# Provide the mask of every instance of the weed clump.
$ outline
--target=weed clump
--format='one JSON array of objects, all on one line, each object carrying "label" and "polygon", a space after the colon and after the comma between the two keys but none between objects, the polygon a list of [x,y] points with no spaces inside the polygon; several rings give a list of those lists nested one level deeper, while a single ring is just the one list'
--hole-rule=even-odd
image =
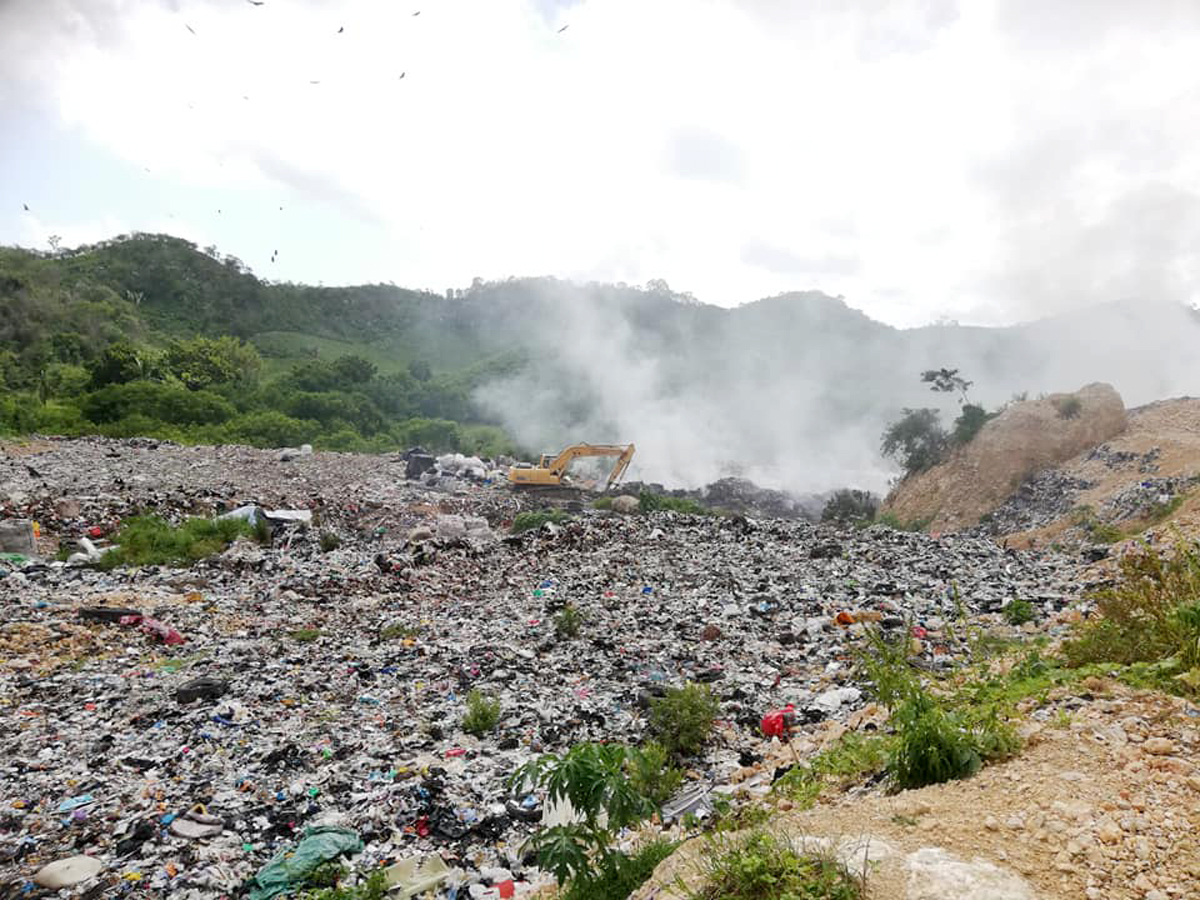
[{"label": "weed clump", "polygon": [[253,536],[254,530],[250,524],[240,519],[219,519],[189,518],[177,527],[158,516],[137,516],[126,519],[114,540],[116,548],[105,554],[97,564],[98,568],[107,570],[123,565],[160,565],[185,566],[222,552],[239,536]]},{"label": "weed clump", "polygon": [[631,856],[614,858],[592,878],[574,882],[561,894],[562,900],[627,900],[653,873],[657,866],[674,852],[678,843],[659,839],[647,843]]},{"label": "weed clump", "polygon": [[656,808],[662,806],[676,793],[682,782],[682,772],[670,764],[670,755],[666,748],[659,743],[651,741],[641,747],[638,753],[632,755],[626,764],[627,776],[632,787],[640,795],[648,799]]},{"label": "weed clump", "polygon": [[642,513],[648,513],[660,511],[667,511],[690,515],[713,515],[712,511],[690,498],[661,495],[644,490],[639,493],[639,508]]},{"label": "weed clump", "polygon": [[523,512],[514,517],[511,530],[513,534],[519,534],[526,531],[539,528],[548,522],[558,524],[569,520],[570,516],[562,510],[554,509],[555,510],[532,511]]},{"label": "weed clump", "polygon": [[1070,395],[1064,397],[1056,398],[1051,401],[1061,419],[1072,419],[1078,417],[1082,410],[1082,402],[1077,396]]},{"label": "weed clump", "polygon": [[559,637],[568,638],[577,637],[584,621],[584,616],[574,605],[568,604],[554,617],[555,632]]},{"label": "weed clump", "polygon": [[1036,617],[1033,605],[1028,600],[1021,598],[1013,598],[1002,610],[1003,617],[1008,624],[1018,626],[1031,621]]},{"label": "weed clump", "polygon": [[847,524],[870,523],[875,519],[879,506],[879,499],[868,491],[846,488],[835,491],[822,510],[821,521]]},{"label": "weed clump", "polygon": [[342,885],[342,881],[348,874],[348,870],[343,866],[332,864],[326,864],[317,869],[307,880],[308,889],[299,894],[300,900],[384,900],[388,895],[388,887],[385,873],[381,869],[373,872],[357,884],[351,885]]},{"label": "weed clump", "polygon": [[1200,665],[1200,553],[1194,545],[1179,544],[1171,556],[1165,557],[1148,548],[1124,556],[1119,563],[1119,577],[1116,584],[1093,595],[1096,605],[1095,614],[1075,628],[1073,636],[1063,644],[1063,653],[1069,665],[1080,666],[1092,663],[1114,663],[1122,665],[1141,663],[1172,663],[1178,672],[1186,673]]},{"label": "weed clump", "polygon": [[320,630],[316,629],[300,629],[289,632],[289,638],[300,643],[310,643],[314,642],[320,638],[322,634]]},{"label": "weed clump", "polygon": [[705,883],[701,889],[691,894],[689,900],[856,900],[863,898],[863,883],[830,855],[808,853],[787,840],[764,831],[755,831],[740,838],[718,841],[707,857]]},{"label": "weed clump", "polygon": [[719,704],[708,685],[689,683],[682,688],[669,688],[665,696],[651,701],[649,724],[650,733],[674,756],[681,757],[696,754],[702,749],[713,729],[714,720],[719,712]]},{"label": "weed clump", "polygon": [[419,629],[415,627],[398,623],[393,623],[382,628],[379,633],[380,640],[388,641],[413,638],[419,634]]},{"label": "weed clump", "polygon": [[467,710],[462,721],[462,731],[480,737],[494,730],[499,721],[501,709],[500,700],[489,697],[476,689],[467,694]]},{"label": "weed clump", "polygon": [[967,777],[978,771],[984,762],[1012,756],[1020,744],[1012,726],[994,704],[974,705],[961,696],[940,701],[925,687],[907,664],[907,654],[903,640],[889,642],[876,630],[868,634],[868,649],[860,656],[861,664],[874,685],[877,697],[891,712],[890,722],[895,733],[886,768],[894,786],[901,790]]},{"label": "weed clump", "polygon": [[322,531],[319,537],[319,542],[320,548],[323,553],[328,553],[341,547],[341,539],[334,533],[327,531]]}]

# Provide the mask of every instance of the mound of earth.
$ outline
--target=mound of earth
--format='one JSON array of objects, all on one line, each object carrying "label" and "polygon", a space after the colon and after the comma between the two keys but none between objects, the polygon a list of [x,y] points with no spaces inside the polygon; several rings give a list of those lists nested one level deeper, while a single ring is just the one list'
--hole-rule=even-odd
[{"label": "mound of earth", "polygon": [[1016,403],[985,424],[974,440],[954,452],[946,462],[902,481],[888,498],[884,508],[903,521],[927,523],[930,532],[958,531],[978,525],[982,517],[999,507],[1024,482],[1037,473],[1060,464],[1122,433],[1127,427],[1126,410],[1119,394],[1109,384],[1093,383],[1072,394],[1053,394],[1038,400]]},{"label": "mound of earth", "polygon": [[1030,479],[991,516],[991,532],[1005,537],[1010,546],[1023,547],[1097,540],[1097,536],[1107,541],[1138,536],[1170,540],[1176,535],[1200,537],[1200,459],[1200,398],[1176,398],[1129,410],[1128,428],[1118,436]]}]

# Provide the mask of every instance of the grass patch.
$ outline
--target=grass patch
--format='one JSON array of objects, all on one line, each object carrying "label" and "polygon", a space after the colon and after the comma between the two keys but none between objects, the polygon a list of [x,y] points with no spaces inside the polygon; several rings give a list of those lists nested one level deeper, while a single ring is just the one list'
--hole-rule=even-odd
[{"label": "grass patch", "polygon": [[714,511],[703,506],[694,500],[684,497],[675,497],[657,494],[643,490],[638,494],[639,506],[641,513],[648,513],[662,511],[668,511],[682,514],[702,516],[715,515]]},{"label": "grass patch", "polygon": [[102,556],[96,567],[106,571],[124,565],[168,565],[182,567],[222,552],[239,536],[254,536],[254,529],[249,523],[238,519],[216,519],[190,518],[177,527],[159,516],[136,516],[125,520],[114,539],[116,548]]},{"label": "grass patch", "polygon": [[884,770],[896,742],[894,735],[880,733],[868,734],[848,732],[805,764],[791,769],[776,782],[773,789],[786,796],[802,809],[810,808],[827,787],[836,785],[842,787]]},{"label": "grass patch", "polygon": [[719,703],[707,685],[690,683],[681,688],[669,688],[665,696],[651,701],[649,720],[649,731],[666,749],[673,757],[682,757],[696,754],[702,749],[712,731],[714,721],[719,711]]},{"label": "grass patch", "polygon": [[317,629],[298,629],[288,633],[289,638],[299,643],[311,643],[316,641],[322,636],[322,632]]},{"label": "grass patch", "polygon": [[597,510],[612,510],[613,497],[609,496],[602,496],[595,499],[592,503],[593,508]]},{"label": "grass patch", "polygon": [[554,618],[555,632],[559,637],[568,638],[573,638],[577,637],[584,621],[584,616],[573,604],[567,604]]},{"label": "grass patch", "polygon": [[556,524],[560,524],[569,520],[571,516],[563,510],[554,509],[550,510],[530,511],[522,512],[515,516],[511,528],[512,534],[519,534],[532,529],[537,529],[548,522]]},{"label": "grass patch", "polygon": [[384,627],[380,630],[379,635],[380,639],[387,641],[415,638],[419,633],[418,627],[395,623]]},{"label": "grass patch", "polygon": [[900,519],[894,512],[889,510],[878,513],[873,523],[885,526],[897,531],[916,532],[924,532],[933,520],[933,516],[921,517],[908,521]]},{"label": "grass patch", "polygon": [[689,900],[860,900],[864,895],[863,883],[830,855],[805,852],[790,841],[763,831],[755,831],[739,838],[716,839],[705,857],[704,886],[689,894]]},{"label": "grass patch", "polygon": [[328,553],[339,548],[342,544],[340,537],[333,533],[328,531],[321,531],[319,538],[319,544],[320,548],[323,553]]},{"label": "grass patch", "polygon": [[500,701],[484,694],[477,689],[473,689],[467,696],[467,710],[463,717],[461,728],[464,732],[480,737],[493,731],[498,723],[500,717],[501,707]]}]

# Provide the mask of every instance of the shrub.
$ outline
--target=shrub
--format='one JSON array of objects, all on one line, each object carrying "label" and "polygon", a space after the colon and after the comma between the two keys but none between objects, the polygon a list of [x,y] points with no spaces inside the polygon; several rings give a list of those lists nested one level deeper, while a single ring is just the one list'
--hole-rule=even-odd
[{"label": "shrub", "polygon": [[467,710],[463,718],[461,727],[464,732],[480,737],[494,730],[500,719],[501,705],[499,701],[484,694],[475,688],[467,696]]},{"label": "shrub", "polygon": [[593,508],[599,510],[611,510],[613,501],[612,496],[602,496],[595,499],[592,504]]},{"label": "shrub", "polygon": [[234,417],[236,411],[231,403],[219,395],[203,390],[192,391],[182,386],[145,381],[107,386],[87,396],[81,406],[84,415],[94,423],[112,423],[135,414],[170,424],[212,424],[225,422]]},{"label": "shrub", "polygon": [[399,623],[394,623],[381,629],[379,635],[382,640],[389,641],[416,637],[419,633],[419,629],[415,627],[406,625]]},{"label": "shrub", "polygon": [[514,517],[511,530],[514,535],[533,529],[539,528],[547,522],[559,524],[572,518],[564,510],[555,509],[553,510],[531,511],[523,512]]},{"label": "shrub", "polygon": [[970,733],[941,708],[927,692],[918,689],[896,707],[890,719],[899,739],[888,764],[888,771],[898,789],[916,788],[974,775],[982,765],[982,758]]},{"label": "shrub", "polygon": [[642,513],[648,513],[658,511],[668,511],[691,515],[711,515],[712,511],[689,498],[674,497],[667,495],[660,495],[644,490],[639,493],[639,508]]},{"label": "shrub", "polygon": [[712,731],[715,719],[719,712],[719,704],[707,685],[689,683],[682,688],[669,688],[665,696],[652,700],[649,719],[649,732],[674,756],[679,757],[696,754],[702,749]]},{"label": "shrub", "polygon": [[318,422],[295,419],[275,409],[243,414],[227,424],[227,428],[232,438],[258,447],[279,447],[294,446],[311,441],[321,428]]},{"label": "shrub", "polygon": [[927,690],[907,662],[907,642],[904,636],[889,641],[878,630],[870,630],[859,661],[873,685],[879,701],[891,711],[890,722],[895,733],[886,767],[895,788],[906,789],[969,776],[978,770],[984,761],[1004,758],[1015,752],[1019,742],[1011,725],[998,714],[995,705],[974,706],[968,703],[961,709],[949,709]]},{"label": "shrub", "polygon": [[690,900],[859,900],[864,896],[862,881],[849,873],[832,855],[808,853],[784,838],[759,830],[737,838],[717,840],[705,856],[705,877],[703,887],[690,895]]},{"label": "shrub", "polygon": [[666,803],[678,790],[682,782],[682,772],[670,764],[670,755],[665,747],[653,741],[642,746],[637,754],[632,754],[626,765],[627,774],[631,784],[638,794],[646,798],[657,808]]},{"label": "shrub", "polygon": [[329,531],[321,531],[319,538],[319,542],[320,548],[323,553],[327,553],[337,549],[341,546],[341,540],[339,536]]},{"label": "shrub", "polygon": [[1171,556],[1162,556],[1147,547],[1120,559],[1117,584],[1093,594],[1096,605],[1096,613],[1075,628],[1072,637],[1063,644],[1063,652],[1068,663],[1073,666],[1095,663],[1129,664],[1177,659],[1181,667],[1188,669],[1200,665],[1200,616],[1194,614],[1200,602],[1200,553],[1195,546],[1180,543]]},{"label": "shrub", "polygon": [[1034,619],[1035,615],[1034,607],[1029,601],[1022,598],[1014,598],[1001,610],[1005,621],[1012,625],[1021,625]]},{"label": "shrub", "polygon": [[1077,396],[1071,395],[1055,398],[1051,402],[1055,408],[1060,418],[1067,419],[1072,419],[1078,416],[1082,409],[1082,402]]},{"label": "shrub", "polygon": [[311,643],[317,641],[322,635],[321,631],[317,629],[298,629],[288,633],[290,639],[300,643]]},{"label": "shrub", "polygon": [[821,518],[823,522],[836,522],[840,523],[867,522],[873,521],[879,509],[879,499],[868,491],[846,488],[835,491],[823,508]]},{"label": "shrub", "polygon": [[568,604],[555,616],[554,622],[556,634],[561,637],[572,638],[578,636],[584,617],[575,606]]},{"label": "shrub", "polygon": [[373,871],[363,880],[353,885],[342,885],[341,881],[347,876],[348,870],[343,866],[330,864],[319,868],[310,876],[306,883],[307,888],[299,896],[300,900],[385,900],[389,895],[386,874],[381,870]]},{"label": "shrub", "polygon": [[955,421],[951,439],[955,444],[960,446],[968,444],[975,438],[986,422],[997,414],[988,414],[983,407],[973,404],[965,404]]},{"label": "shrub", "polygon": [[948,439],[945,431],[940,424],[939,410],[929,408],[915,409],[904,408],[901,418],[887,426],[881,438],[881,450],[884,456],[895,458],[903,469],[906,477],[927,470],[940,462],[944,456]]},{"label": "shrub", "polygon": [[116,548],[103,556],[98,564],[100,568],[109,569],[122,565],[162,565],[185,566],[223,551],[233,540],[242,535],[250,536],[254,533],[251,524],[239,519],[213,519],[191,518],[178,527],[157,516],[138,516],[126,519],[114,539]]}]

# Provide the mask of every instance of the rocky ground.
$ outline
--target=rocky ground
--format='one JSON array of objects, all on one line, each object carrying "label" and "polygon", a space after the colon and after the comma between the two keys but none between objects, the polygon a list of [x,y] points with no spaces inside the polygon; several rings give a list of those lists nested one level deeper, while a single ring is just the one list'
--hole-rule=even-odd
[{"label": "rocky ground", "polygon": [[[801,844],[835,848],[854,871],[867,871],[868,898],[879,900],[961,897],[976,900],[1180,900],[1200,896],[1200,772],[1195,763],[1200,746],[1200,711],[1177,699],[1132,691],[1114,683],[1096,680],[1082,693],[1061,692],[1023,728],[1027,745],[1016,759],[988,767],[974,778],[888,796],[880,791],[855,792],[803,813],[777,812],[771,826]],[[696,839],[661,866],[636,900],[678,900],[677,880],[694,885],[700,857],[709,847]]]},{"label": "rocky ground", "polygon": [[[633,518],[588,511],[564,525],[510,537],[507,526],[520,505],[505,486],[442,478],[433,487],[406,482],[404,459],[323,453],[280,459],[278,452],[226,447],[188,448],[148,441],[74,440],[5,446],[0,457],[0,518],[32,517],[42,530],[43,561],[0,563],[0,896],[38,895],[31,878],[47,862],[84,853],[100,871],[72,889],[73,895],[229,896],[309,825],[351,828],[365,843],[360,865],[438,852],[460,872],[461,896],[499,896],[488,884],[515,876],[518,897],[533,893],[546,879],[522,861],[519,845],[539,816],[536,799],[508,796],[503,781],[522,761],[580,740],[637,740],[644,732],[646,698],[688,679],[711,684],[721,701],[720,738],[693,768],[690,778],[738,794],[754,795],[762,780],[746,776],[776,751],[757,731],[762,712],[793,702],[805,723],[799,746],[852,718],[864,705],[848,650],[865,621],[889,630],[918,626],[927,667],[953,667],[968,655],[946,623],[964,617],[1005,634],[1000,610],[1014,598],[1031,601],[1045,622],[1073,602],[1086,585],[1080,580],[1082,560],[1003,548],[985,537],[939,537],[876,528],[848,532],[797,521],[683,517],[668,513]],[[249,504],[315,514],[311,527],[280,524],[270,547],[241,540],[222,555],[187,567],[104,571],[50,562],[57,543],[111,534],[121,518],[142,509],[173,517],[212,514]],[[1163,853],[1195,849],[1175,841],[1186,814],[1181,808],[1169,827],[1132,804],[1158,796],[1161,768],[1145,763],[1118,786],[1098,777],[1064,783],[1094,792],[1086,826],[1111,817],[1123,830],[1124,801],[1148,822],[1128,839],[1136,859],[1153,862]],[[1024,801],[1022,835],[1071,833],[1083,849],[1062,859],[1082,873],[1093,860],[1076,815],[1066,832],[1035,823],[1039,799],[1008,788],[1004,801]],[[477,739],[462,732],[465,693],[476,687],[502,700],[496,732]],[[843,811],[845,832],[871,830],[901,849],[921,840]],[[178,823],[196,803],[218,820],[219,835],[190,838]],[[1143,736],[1168,734],[1176,749],[1194,753],[1194,738],[1146,712]],[[553,616],[568,602],[585,618],[578,638],[557,637]],[[121,624],[118,615],[85,611],[116,606],[148,617],[167,629]],[[208,676],[212,695],[188,701],[178,692]],[[943,790],[992,784],[1007,768]],[[1034,881],[1046,897],[1082,896]],[[978,805],[963,809],[963,823],[983,824]],[[320,532],[338,536],[339,548],[321,552]],[[1126,753],[1149,745],[1127,730]],[[1114,867],[1109,882],[1125,891],[1124,869]],[[1136,857],[1139,836],[1151,841],[1148,858]],[[1001,835],[1011,814],[995,807]]]}]

